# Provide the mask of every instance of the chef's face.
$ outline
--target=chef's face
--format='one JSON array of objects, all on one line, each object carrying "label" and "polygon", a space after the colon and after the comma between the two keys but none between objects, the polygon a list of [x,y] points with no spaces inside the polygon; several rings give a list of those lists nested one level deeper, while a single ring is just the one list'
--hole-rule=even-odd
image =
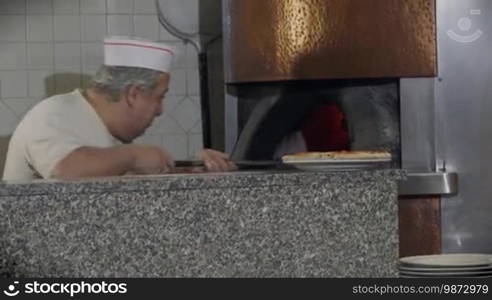
[{"label": "chef's face", "polygon": [[154,119],[162,114],[163,110],[163,101],[168,89],[170,77],[169,73],[164,73],[159,76],[158,81],[154,89],[147,91],[139,87],[138,90],[134,95],[135,98],[133,102],[134,104],[131,108],[131,114],[132,114],[130,127],[132,132],[132,139],[144,134],[145,130],[150,127]]}]

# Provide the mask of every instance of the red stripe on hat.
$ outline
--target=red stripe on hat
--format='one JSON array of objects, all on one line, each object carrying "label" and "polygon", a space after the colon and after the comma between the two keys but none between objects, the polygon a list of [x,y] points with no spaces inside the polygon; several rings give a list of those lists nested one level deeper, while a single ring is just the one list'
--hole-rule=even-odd
[{"label": "red stripe on hat", "polygon": [[158,50],[170,53],[170,54],[174,55],[173,51],[172,51],[169,49],[152,46],[137,44],[130,43],[114,42],[105,42],[106,45],[125,46],[129,46],[145,48],[151,49]]}]

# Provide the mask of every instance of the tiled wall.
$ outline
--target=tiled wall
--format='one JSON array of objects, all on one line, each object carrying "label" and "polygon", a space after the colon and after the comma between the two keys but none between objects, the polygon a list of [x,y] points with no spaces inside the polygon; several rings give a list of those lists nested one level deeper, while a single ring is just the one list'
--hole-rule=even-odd
[{"label": "tiled wall", "polygon": [[[170,89],[164,105],[164,113],[144,135],[135,142],[161,145],[166,148],[178,159],[192,158],[202,145],[197,51],[190,45],[186,45],[162,28],[157,19],[154,0],[0,0],[0,136],[6,136],[11,134],[22,117],[32,106],[48,96],[69,91],[77,87],[84,87],[103,61],[102,40],[105,35],[133,35],[169,43],[178,48],[180,55],[174,67]],[[182,23],[196,24],[198,15],[184,12],[182,16],[177,16]]]}]

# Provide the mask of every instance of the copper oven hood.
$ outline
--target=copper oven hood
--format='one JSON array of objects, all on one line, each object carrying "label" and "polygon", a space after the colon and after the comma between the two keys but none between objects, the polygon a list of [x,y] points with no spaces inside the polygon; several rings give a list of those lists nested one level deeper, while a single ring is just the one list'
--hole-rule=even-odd
[{"label": "copper oven hood", "polygon": [[224,0],[224,29],[226,82],[231,83],[311,79],[406,77],[435,76],[437,72],[435,10],[435,0]]}]

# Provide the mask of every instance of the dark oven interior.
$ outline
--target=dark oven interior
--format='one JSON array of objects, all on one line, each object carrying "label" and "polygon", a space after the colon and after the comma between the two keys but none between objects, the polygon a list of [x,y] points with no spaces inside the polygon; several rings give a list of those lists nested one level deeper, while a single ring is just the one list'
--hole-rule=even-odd
[{"label": "dark oven interior", "polygon": [[232,153],[232,159],[261,160],[279,159],[283,154],[304,151],[366,150],[385,149],[392,152],[392,166],[400,167],[400,144],[399,87],[397,79],[371,79],[369,80],[319,80],[237,84],[232,87],[237,97],[238,125],[239,136]]}]

